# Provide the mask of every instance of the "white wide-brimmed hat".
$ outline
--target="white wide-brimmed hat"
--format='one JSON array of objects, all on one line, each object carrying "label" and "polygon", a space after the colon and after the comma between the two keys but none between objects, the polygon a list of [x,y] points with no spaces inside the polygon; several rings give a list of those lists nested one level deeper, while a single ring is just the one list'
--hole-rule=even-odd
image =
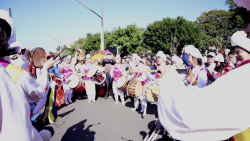
[{"label": "white wide-brimmed hat", "polygon": [[161,57],[165,62],[167,60],[167,56],[162,52],[164,51],[159,51],[156,55],[156,57]]},{"label": "white wide-brimmed hat", "polygon": [[88,54],[86,55],[86,59],[88,59],[92,57],[90,56],[92,55]]},{"label": "white wide-brimmed hat", "polygon": [[194,57],[198,58],[202,58],[202,55],[198,49],[194,47],[195,48],[190,48],[189,50],[189,54]]},{"label": "white wide-brimmed hat", "polygon": [[183,60],[180,58],[176,56],[174,56],[172,57],[172,61],[173,61],[182,65],[183,65]]},{"label": "white wide-brimmed hat", "polygon": [[224,58],[222,54],[218,54],[215,58],[215,61],[222,62],[224,62]]},{"label": "white wide-brimmed hat", "polygon": [[234,33],[231,38],[231,45],[234,46],[241,48],[249,53],[250,53],[250,38],[249,40],[246,36],[248,35],[243,31],[238,31]]}]

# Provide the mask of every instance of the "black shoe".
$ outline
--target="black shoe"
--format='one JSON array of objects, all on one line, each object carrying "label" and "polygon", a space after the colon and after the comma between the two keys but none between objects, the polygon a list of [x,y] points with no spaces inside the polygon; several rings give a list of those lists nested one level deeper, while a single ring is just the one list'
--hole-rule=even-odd
[{"label": "black shoe", "polygon": [[108,96],[108,92],[107,95],[106,93],[104,98],[107,99],[109,95]]}]

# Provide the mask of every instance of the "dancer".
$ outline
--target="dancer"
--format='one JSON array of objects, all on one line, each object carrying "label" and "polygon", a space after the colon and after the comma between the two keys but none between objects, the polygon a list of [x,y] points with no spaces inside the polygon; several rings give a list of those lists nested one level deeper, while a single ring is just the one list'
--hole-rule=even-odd
[{"label": "dancer", "polygon": [[[142,107],[140,112],[144,114],[145,116],[146,114],[147,105],[147,101],[142,95],[142,91],[140,95],[138,98],[134,98],[134,106],[136,107],[131,110],[134,111],[137,109],[138,109],[139,105],[139,98],[141,102],[140,102]],[[141,59],[138,55],[134,55],[134,57],[136,65],[133,69],[133,71],[146,71],[147,69],[147,67],[142,64],[142,60]],[[143,73],[135,73],[134,76],[134,80],[139,81],[142,83],[142,87],[147,81],[147,76],[145,72],[141,72]]]},{"label": "dancer", "polygon": [[[70,103],[72,103],[72,99],[71,101],[73,89],[70,88],[67,83],[68,81],[69,76],[73,74],[74,72],[75,74],[74,63],[75,62],[74,60],[71,64],[71,57],[70,55],[66,55],[63,57],[63,61],[59,66],[60,69],[61,67],[61,71],[64,76],[63,86],[65,97],[64,96],[65,104],[68,105]],[[76,59],[75,57],[74,59]]]},{"label": "dancer", "polygon": [[119,98],[118,100],[118,96],[120,96],[122,103],[123,104],[125,104],[124,99],[124,92],[121,90],[117,88],[117,82],[119,78],[126,74],[125,71],[125,70],[122,64],[119,63],[121,63],[121,59],[120,55],[116,55],[116,63],[111,69],[110,74],[112,78],[113,83],[112,88],[113,86],[113,91],[115,95],[115,102],[116,100],[115,104],[118,104]]},{"label": "dancer", "polygon": [[94,81],[90,78],[87,76],[87,74],[89,71],[91,67],[97,67],[91,62],[91,58],[90,54],[87,54],[86,56],[86,60],[85,64],[81,67],[81,71],[84,75],[85,73],[84,81],[85,79],[85,87],[86,91],[89,101],[88,101],[89,103],[92,102],[96,103],[95,98],[96,92],[95,85],[95,81]]}]

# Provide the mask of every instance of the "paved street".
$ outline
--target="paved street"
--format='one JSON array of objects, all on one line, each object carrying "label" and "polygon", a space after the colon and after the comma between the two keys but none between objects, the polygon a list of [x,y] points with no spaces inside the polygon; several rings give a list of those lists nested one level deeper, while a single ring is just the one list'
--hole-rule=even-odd
[{"label": "paved street", "polygon": [[124,106],[120,102],[116,105],[112,97],[107,98],[109,99],[98,98],[97,103],[89,103],[86,99],[82,100],[78,100],[72,104],[61,108],[58,112],[58,117],[56,122],[47,126],[52,127],[54,131],[54,134],[51,141],[94,141],[92,140],[99,141],[141,141],[146,135],[153,124],[155,119],[158,117],[157,112],[157,105],[148,103],[147,114],[146,116],[141,115],[140,113],[136,111],[132,112],[133,105],[133,101],[129,97],[126,101]]}]

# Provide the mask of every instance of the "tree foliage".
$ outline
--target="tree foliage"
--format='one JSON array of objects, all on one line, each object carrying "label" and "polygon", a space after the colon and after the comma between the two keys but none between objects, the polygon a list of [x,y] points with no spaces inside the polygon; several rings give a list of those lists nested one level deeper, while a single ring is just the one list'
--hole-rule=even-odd
[{"label": "tree foliage", "polygon": [[152,24],[149,24],[149,25],[143,35],[143,46],[147,48],[147,49],[151,49],[153,53],[157,53],[160,49],[166,53],[180,53],[182,48],[186,45],[191,44],[199,48],[203,46],[206,38],[206,35],[202,32],[200,27],[198,26],[193,22],[185,20],[183,17],[178,17],[175,19],[169,18],[165,18],[161,21],[157,21]]},{"label": "tree foliage", "polygon": [[231,27],[232,25],[233,32],[240,30],[244,30],[249,23],[250,21],[249,14],[245,8],[241,7],[237,7],[237,5],[232,1],[234,0],[226,0],[226,3],[229,7],[229,11],[231,14],[231,18],[229,20]]},{"label": "tree foliage", "polygon": [[122,56],[127,55],[133,53],[142,53],[141,47],[142,39],[142,34],[143,28],[139,28],[135,25],[129,25],[124,29],[123,29],[119,27],[116,31],[116,29],[107,34],[105,41],[106,48],[110,46],[120,46],[121,57]]},{"label": "tree foliage", "polygon": [[214,46],[217,48],[223,48],[227,47],[230,43],[230,37],[232,34],[233,33],[232,28],[229,21],[231,17],[231,13],[227,11],[223,10],[212,10],[208,12],[204,12],[202,15],[197,18],[197,22],[202,29],[202,31],[206,33],[207,37],[206,45],[209,46]]}]

